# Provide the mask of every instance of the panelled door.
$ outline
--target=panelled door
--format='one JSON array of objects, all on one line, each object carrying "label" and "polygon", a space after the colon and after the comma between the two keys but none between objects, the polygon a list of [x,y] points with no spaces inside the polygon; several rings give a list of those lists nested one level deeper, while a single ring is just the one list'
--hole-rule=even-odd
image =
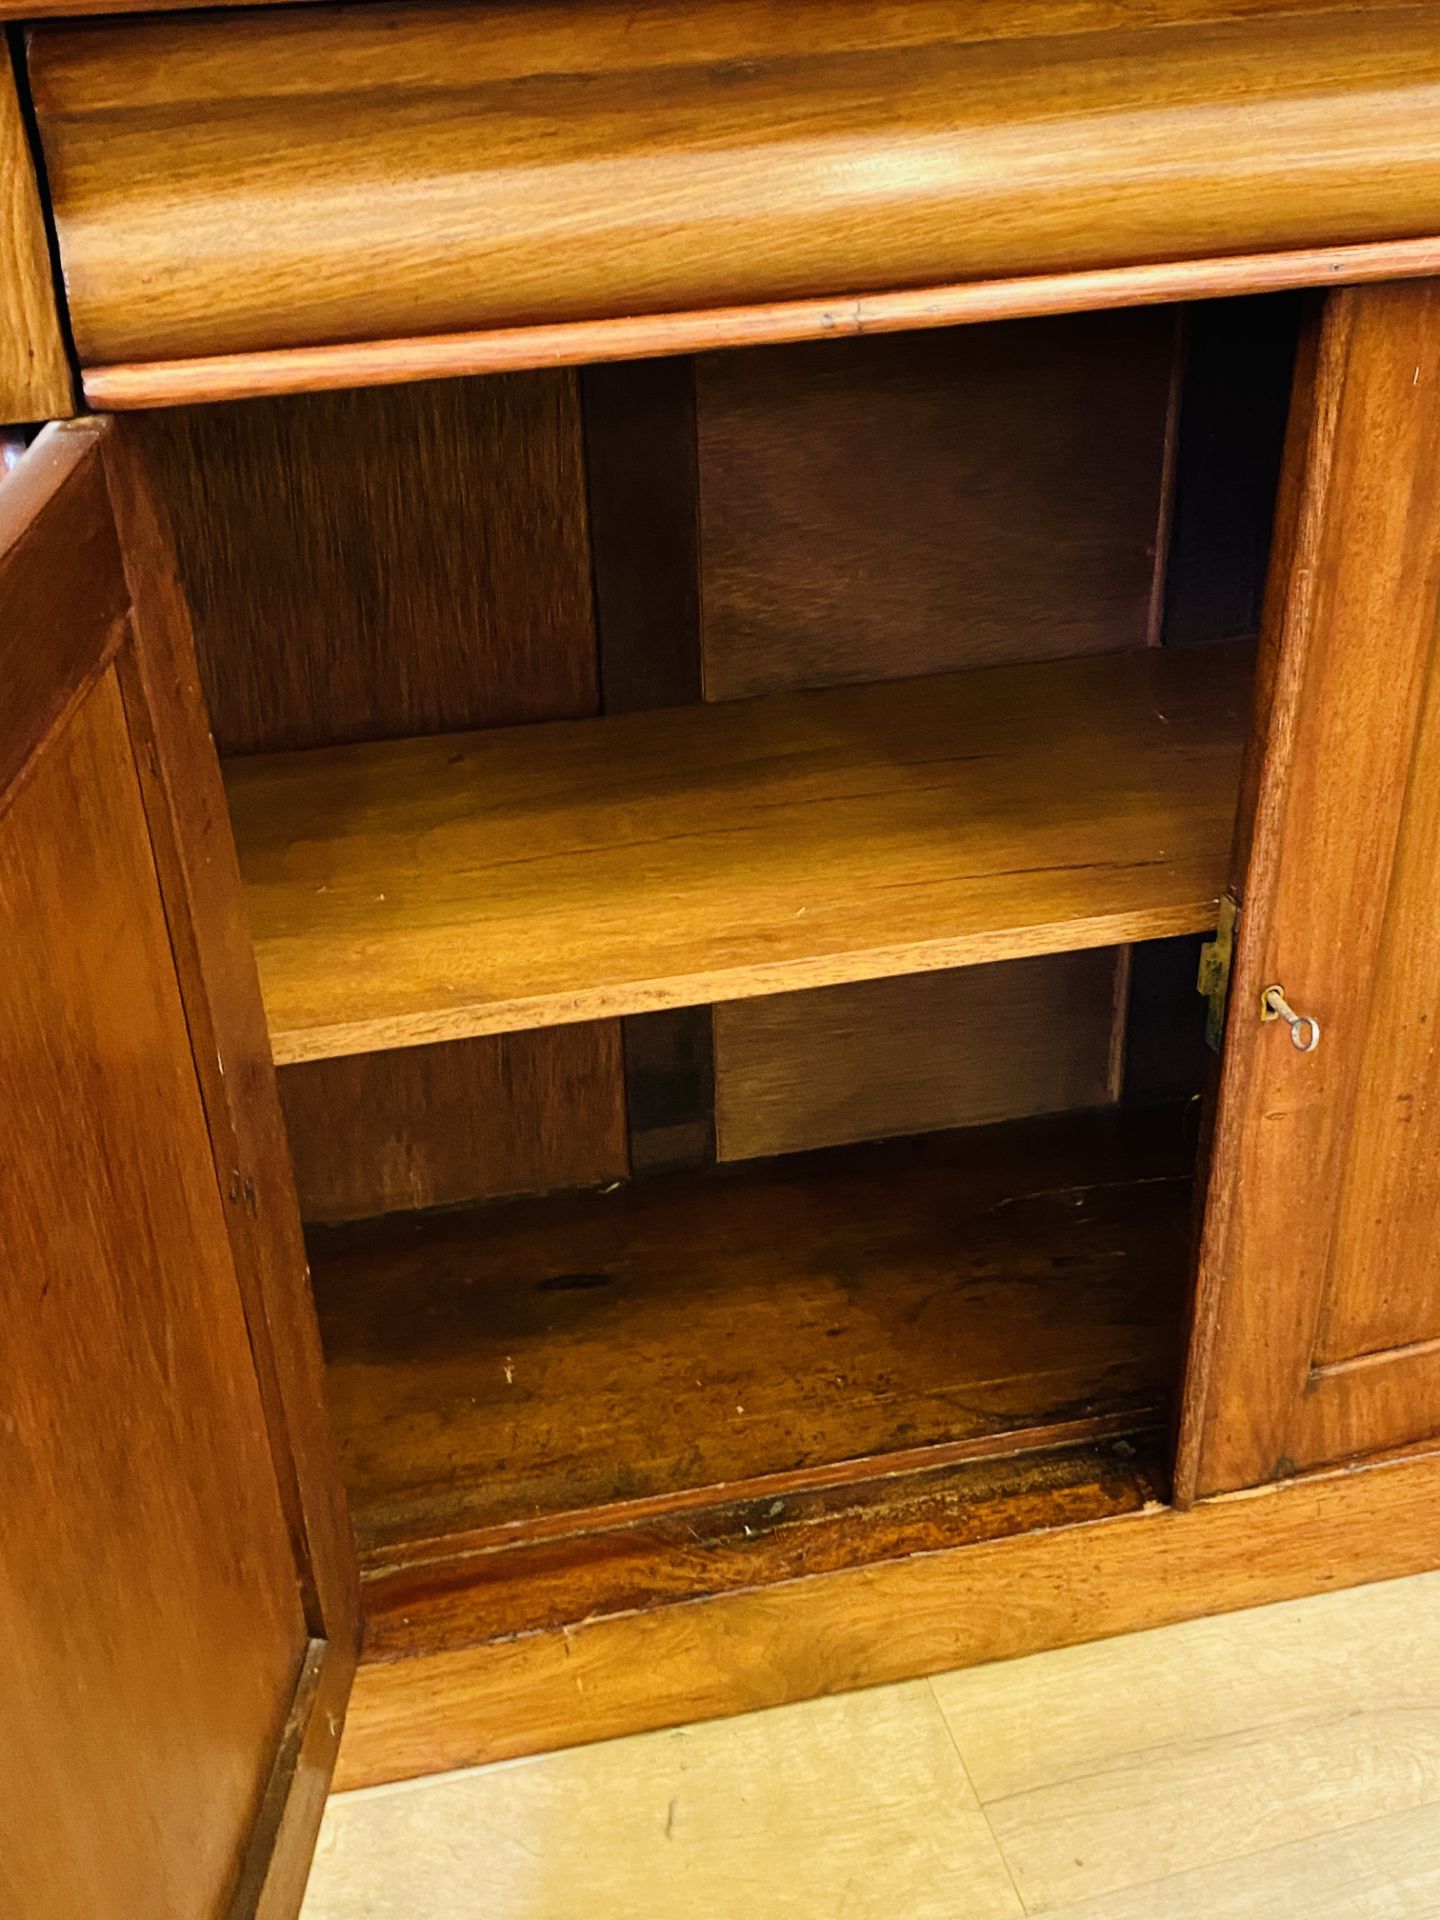
[{"label": "panelled door", "polygon": [[[1440,282],[1410,282],[1331,293],[1302,339],[1262,647],[1259,727],[1237,851],[1238,926],[1176,1482],[1185,1500],[1440,1436],[1440,637]],[[1273,1017],[1280,996],[1302,1022]]]},{"label": "panelled door", "polygon": [[318,1350],[264,1027],[221,792],[166,542],[118,428],[91,420],[48,429],[0,486],[0,1912],[29,1920],[192,1920],[296,1913],[355,1658],[354,1556],[321,1409]]}]

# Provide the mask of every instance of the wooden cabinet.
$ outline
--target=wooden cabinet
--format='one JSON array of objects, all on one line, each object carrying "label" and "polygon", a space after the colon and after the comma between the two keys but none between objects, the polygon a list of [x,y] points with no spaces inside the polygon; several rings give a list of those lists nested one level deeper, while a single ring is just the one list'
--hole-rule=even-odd
[{"label": "wooden cabinet", "polygon": [[[617,38],[605,9],[573,10],[586,79],[559,70],[554,8],[503,7],[482,35],[442,5],[374,39],[370,9],[292,9],[36,27],[25,72],[48,169],[25,205],[51,212],[87,394],[121,410],[46,428],[0,488],[0,1043],[6,1379],[0,1746],[0,1904],[26,1917],[293,1915],[328,1781],[360,1785],[864,1685],[1440,1564],[1436,814],[1440,511],[1440,179],[1420,139],[1432,9],[1180,2],[1141,30],[1111,6],[816,8],[813,21],[717,0]],[[993,137],[1024,153],[1029,108],[1094,99],[1071,199],[1088,206],[1142,95],[1158,142],[1127,147],[1144,247],[1118,198],[1070,249],[971,169],[954,76]],[[824,225],[796,212],[819,166],[781,107],[814,97],[837,151],[943,156],[907,199],[898,160],[858,229],[853,301]],[[401,277],[380,242],[404,197],[386,139],[425,130],[407,193],[457,195],[456,245]],[[1244,208],[1225,212],[1214,157],[1283,44],[1289,130],[1234,149]],[[234,218],[278,182],[356,220]],[[722,233],[692,194],[712,146],[716,180],[759,224]],[[587,192],[561,272],[545,225],[576,168]],[[455,142],[483,106],[508,133],[467,173]],[[1185,193],[1165,188],[1182,106],[1197,149]],[[566,118],[538,168],[525,104]],[[921,76],[893,125],[874,81]],[[512,239],[487,253],[487,193]],[[690,237],[660,243],[656,195]]]}]

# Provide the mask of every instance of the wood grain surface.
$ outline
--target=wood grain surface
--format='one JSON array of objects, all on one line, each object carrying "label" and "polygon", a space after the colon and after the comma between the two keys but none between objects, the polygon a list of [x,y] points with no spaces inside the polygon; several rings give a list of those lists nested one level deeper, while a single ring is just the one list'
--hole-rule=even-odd
[{"label": "wood grain surface", "polygon": [[267,1435],[121,700],[112,670],[85,700],[0,822],[0,924],[8,957],[0,997],[4,1098],[16,1126],[0,1191],[7,1256],[5,1562],[0,1584],[7,1708],[0,1762],[0,1892],[7,1910],[41,1919],[121,1909],[177,1916],[222,1911],[291,1701],[308,1635]]},{"label": "wood grain surface", "polygon": [[749,346],[928,329],[1433,275],[1440,270],[1440,238],[1427,238],[1207,257],[1203,260],[992,279],[875,295],[745,305],[615,319],[405,337],[353,344],[191,357],[95,367],[81,374],[84,394],[93,407],[122,411],[549,367],[584,365]]},{"label": "wood grain surface", "polygon": [[795,1475],[757,1496],[756,1483],[718,1489],[698,1504],[692,1499],[655,1512],[624,1506],[553,1524],[511,1528],[478,1548],[461,1536],[368,1556],[366,1661],[395,1661],[462,1649],[639,1607],[653,1608],[781,1582],[1140,1509],[1166,1494],[1165,1438],[1133,1408],[1048,1431],[1053,1443],[1031,1451],[1025,1434],[994,1436],[994,1451],[951,1459],[944,1448],[914,1449],[906,1461],[843,1462],[845,1477],[797,1485]]},{"label": "wood grain surface", "polygon": [[[1440,1201],[1433,1123],[1439,1096],[1433,1039],[1434,840],[1440,769],[1435,657],[1440,591],[1440,283],[1341,292],[1331,297],[1302,352],[1271,596],[1253,822],[1242,825],[1243,903],[1201,1262],[1196,1328],[1178,1478],[1183,1496],[1246,1485],[1308,1465],[1440,1433],[1440,1316],[1429,1279]],[[1282,1023],[1260,1023],[1260,994],[1273,982],[1323,1028],[1314,1054],[1296,1052]]]},{"label": "wood grain surface", "polygon": [[702,1506],[719,1488],[760,1499],[796,1484],[843,1484],[878,1472],[874,1457],[1040,1444],[1046,1431],[1125,1416],[1133,1427],[1153,1422],[1165,1407],[1188,1264],[1190,1155],[1181,1127],[1105,1114],[847,1149],[738,1170],[668,1176],[597,1194],[502,1203],[461,1213],[311,1232],[310,1253],[327,1352],[329,1393],[363,1554],[431,1558],[491,1529],[611,1507]]},{"label": "wood grain surface", "polygon": [[1112,1033],[1116,996],[1116,955],[1102,948],[889,980],[877,980],[731,1003],[715,1008],[716,1136],[718,1158],[729,1161],[847,1142],[1103,1105],[1112,1098]]},{"label": "wood grain surface", "polygon": [[[543,374],[176,412],[137,420],[134,434],[172,516],[215,736],[224,752],[272,750],[593,713],[598,685],[579,404],[574,375]],[[613,1177],[625,1169],[611,1117],[619,1096],[618,1032],[605,1040],[579,1032],[564,1041],[500,1040],[451,1056],[442,1048],[387,1053],[361,1065],[315,1066],[281,1084],[304,1216],[318,1219],[376,1214],[394,1205],[443,1205],[487,1195]]]},{"label": "wood grain surface", "polygon": [[49,427],[0,487],[0,686],[8,690],[0,772],[0,909],[9,964],[0,998],[6,1107],[21,1123],[0,1190],[14,1280],[7,1335],[14,1360],[7,1562],[0,1589],[11,1734],[0,1757],[0,1903],[18,1914],[246,1912],[270,1920],[296,1908],[329,1780],[359,1640],[354,1546],[323,1408],[319,1346],[232,841],[167,530],[122,428],[86,420]]},{"label": "wood grain surface", "polygon": [[233,1903],[252,1903],[256,1920],[284,1920],[303,1891],[353,1675],[360,1631],[354,1541],[323,1396],[320,1349],[289,1160],[219,769],[205,713],[187,606],[179,585],[169,525],[130,432],[113,423],[102,431],[106,483],[129,595],[131,645],[118,656],[117,667],[169,933],[254,1369],[309,1636],[307,1651],[245,1856]]},{"label": "wood grain surface", "polygon": [[[969,666],[1140,646],[1152,637],[1165,571],[1180,340],[1175,314],[1139,311],[703,357],[696,364],[705,686],[709,699],[843,681],[880,681]],[[715,1067],[722,1158],[742,1157],[783,1139],[784,1150],[1103,1102],[1112,1025],[1124,1019],[1112,957],[1100,963],[1062,958],[725,1005],[716,1020]]]},{"label": "wood grain surface", "polygon": [[[324,1405],[320,1350],[294,1188],[223,786],[207,724],[186,603],[178,581],[168,523],[126,426],[102,428],[106,480],[130,602],[131,645],[118,659],[118,671],[146,809],[153,858],[167,906],[175,965],[232,1246],[235,1279],[244,1305],[252,1360],[271,1433],[275,1473],[291,1534],[310,1635],[327,1641],[336,1660],[353,1660],[359,1632],[353,1538]],[[77,423],[66,434],[93,430]]]},{"label": "wood grain surface", "polygon": [[495,733],[233,761],[227,776],[277,1059],[286,1061],[687,1004],[1205,929],[1216,909],[1248,703],[1248,657],[1244,649],[1171,654],[1156,650]]},{"label": "wood grain surface", "polygon": [[857,680],[876,680],[1143,645],[1150,635],[1167,495],[1164,480],[1175,350],[1175,315],[1143,311],[705,356],[696,363],[705,694],[712,699]]},{"label": "wood grain surface", "polygon": [[338,1660],[330,1643],[312,1637],[306,1651],[287,1720],[275,1753],[270,1776],[231,1901],[230,1912],[256,1916],[254,1920],[293,1920],[305,1893],[317,1833],[333,1775],[336,1729],[342,1724],[354,1668],[353,1660]]},{"label": "wood grain surface", "polygon": [[[975,37],[1065,34],[1102,30],[1134,23],[1137,0],[972,0],[967,9],[967,28]],[[845,44],[861,47],[928,39],[954,19],[953,0],[924,0],[901,7],[874,6],[858,16],[845,0],[822,0],[814,12],[828,14],[828,30],[845,34]],[[1143,18],[1174,22],[1243,19],[1275,14],[1322,13],[1352,6],[1355,0],[1143,0]],[[0,20],[87,17],[143,12],[192,10],[191,0],[0,0]],[[765,0],[750,0],[747,12],[754,47],[782,51],[793,37],[786,11]],[[667,5],[653,0],[649,9],[671,32],[693,28],[695,9],[679,0]],[[216,0],[217,5],[305,4],[307,0]]]},{"label": "wood grain surface", "polygon": [[853,8],[790,14],[738,0],[635,19],[597,0],[559,15],[546,6],[347,9],[39,28],[31,42],[31,70],[80,360],[92,365],[932,286],[936,283],[1435,235],[1440,201],[1431,149],[1440,120],[1440,10],[1416,5],[1140,25],[1111,7],[1108,32],[1064,32],[1074,13],[1044,10],[1053,37],[1012,34],[1013,7],[984,39],[966,6],[880,9],[857,32]]},{"label": "wood grain surface", "polygon": [[1110,1504],[1061,1524],[794,1579],[782,1590],[759,1586],[647,1612],[630,1609],[498,1641],[361,1664],[337,1779],[349,1788],[905,1679],[1432,1568],[1440,1557],[1440,1458],[1430,1455],[1296,1480],[1258,1494],[1209,1501],[1182,1513],[1149,1499],[1127,1513]]},{"label": "wood grain surface", "polygon": [[159,413],[134,426],[173,524],[217,744],[227,755],[584,715],[596,711],[598,696],[579,408],[574,375],[559,372]]},{"label": "wood grain surface", "polygon": [[0,648],[0,807],[4,806],[33,768],[41,747],[77,706],[124,638],[128,602],[118,544],[91,427],[43,435],[14,470],[0,477],[0,631],[9,641]]},{"label": "wood grain surface", "polygon": [[450,1206],[491,1196],[591,1186],[621,1178],[629,1172],[619,1022],[610,1021],[451,1042],[443,1045],[299,1064],[282,1070],[280,1091],[304,1215],[308,1221],[348,1220],[410,1209]]},{"label": "wood grain surface", "polygon": [[[1440,1235],[1440,1051],[1430,1031],[1437,1013],[1433,956],[1440,951],[1440,889],[1435,884],[1435,853],[1440,841],[1440,632],[1440,550],[1426,606],[1425,568],[1412,547],[1409,589],[1420,603],[1412,617],[1429,627],[1423,687],[1413,714],[1415,730],[1363,1028],[1363,1064],[1355,1074],[1321,1318],[1316,1329],[1314,1364],[1321,1370],[1440,1340],[1440,1304],[1430,1263]],[[1440,1428],[1439,1401],[1414,1409],[1414,1417]],[[1440,341],[1440,301],[1436,300],[1431,325]],[[1428,509],[1424,491],[1412,509],[1418,519]],[[1423,548],[1424,532],[1416,526],[1416,545]]]},{"label": "wood grain surface", "polygon": [[71,370],[62,330],[41,201],[8,45],[0,44],[0,423],[28,423],[70,416],[75,410]]}]

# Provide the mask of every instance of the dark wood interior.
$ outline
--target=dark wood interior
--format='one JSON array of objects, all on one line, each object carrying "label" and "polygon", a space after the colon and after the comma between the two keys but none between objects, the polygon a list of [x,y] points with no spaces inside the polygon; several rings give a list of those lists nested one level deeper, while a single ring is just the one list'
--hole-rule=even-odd
[{"label": "dark wood interior", "polygon": [[1194,1139],[1183,1109],[1081,1115],[816,1152],[730,1169],[659,1176],[611,1189],[312,1232],[310,1246],[332,1395],[363,1557],[380,1563],[435,1554],[437,1542],[548,1530],[609,1507],[654,1515],[736,1498],[762,1499],[919,1465],[1039,1448],[1058,1439],[1128,1432],[1163,1420],[1172,1382],[1186,1270]]},{"label": "dark wood interior", "polygon": [[[806,348],[152,414],[136,422],[172,516],[216,738],[237,772],[248,754],[684,704],[743,690],[763,638],[772,687],[804,687],[834,674],[876,682],[969,665],[1052,661],[1071,653],[1254,635],[1294,323],[1292,302],[1262,299],[1190,311],[1125,312]],[[1165,1082],[1167,1008],[1189,1004],[1184,962],[1151,1008],[1141,948],[1135,971],[1123,950],[1059,956],[726,1003],[713,1027],[707,1007],[339,1056],[282,1067],[280,1080],[306,1218],[333,1220],[597,1182],[653,1166],[693,1163],[723,1157],[1043,1112],[1112,1098],[1131,1058],[1158,1051],[1161,1092],[1194,1083],[1194,1065]],[[825,1117],[802,1112],[824,1086]]]},{"label": "dark wood interior", "polygon": [[[509,1643],[516,1635],[1141,1509],[1165,1497],[1180,1372],[1204,1066],[1195,954],[1225,883],[1294,310],[1271,300],[1242,328],[1156,311],[533,376],[153,417],[142,434],[171,500],[216,722],[297,1173],[375,1661]],[[216,510],[264,491],[265,513]],[[245,582],[269,571],[260,612]]]},{"label": "dark wood interior", "polygon": [[468,1549],[369,1564],[362,1578],[366,1663],[381,1664],[502,1646],[521,1635],[572,1632],[579,1624],[663,1606],[755,1591],[786,1581],[902,1562],[910,1556],[1139,1513],[1169,1499],[1168,1432],[1157,1426],[1015,1454],[872,1472],[860,1464],[845,1481],[762,1496],[718,1490],[708,1502],[669,1513],[578,1516],[568,1528],[496,1538]]}]

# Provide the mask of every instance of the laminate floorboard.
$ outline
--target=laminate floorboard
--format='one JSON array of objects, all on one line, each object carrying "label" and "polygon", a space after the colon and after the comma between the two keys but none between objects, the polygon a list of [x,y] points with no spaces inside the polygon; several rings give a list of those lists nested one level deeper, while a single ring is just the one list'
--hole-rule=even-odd
[{"label": "laminate floorboard", "polygon": [[1429,1920],[1440,1916],[1440,1572],[842,1697],[336,1798],[329,1807],[303,1920],[606,1920],[701,1914],[709,1920],[987,1920],[1041,1914],[1064,1920]]}]

